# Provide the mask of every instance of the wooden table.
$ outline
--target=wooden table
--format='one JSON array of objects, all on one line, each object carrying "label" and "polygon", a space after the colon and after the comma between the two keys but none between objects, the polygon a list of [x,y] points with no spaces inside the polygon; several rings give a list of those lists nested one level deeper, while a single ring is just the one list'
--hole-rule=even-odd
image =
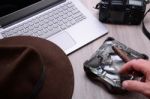
[{"label": "wooden table", "polygon": [[[74,76],[75,82],[74,91],[72,99],[146,99],[146,97],[140,94],[134,93],[127,93],[123,95],[116,95],[108,93],[101,85],[97,85],[87,78],[83,69],[83,64],[85,61],[85,60],[89,59],[94,52],[100,47],[105,39],[110,36],[132,48],[137,51],[142,52],[146,54],[150,57],[150,40],[148,40],[146,36],[143,34],[141,25],[132,26],[130,25],[118,25],[108,24],[104,24],[107,28],[109,31],[109,32],[106,36],[102,37],[83,47],[68,56],[72,64],[74,72]],[[94,9],[95,5],[100,1],[98,0],[81,0],[81,1],[90,11],[94,16],[98,18],[98,10]],[[145,19],[145,23],[147,27],[149,30],[150,32],[150,14],[148,14],[148,15]],[[150,8],[150,5],[148,5],[147,8]]]}]

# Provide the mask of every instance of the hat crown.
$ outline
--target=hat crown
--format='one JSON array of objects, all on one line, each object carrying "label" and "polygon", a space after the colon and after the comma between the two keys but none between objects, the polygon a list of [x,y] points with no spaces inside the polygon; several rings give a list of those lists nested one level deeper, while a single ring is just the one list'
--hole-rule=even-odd
[{"label": "hat crown", "polygon": [[[1,59],[5,61],[5,64],[8,63],[14,64],[16,59],[28,49],[28,48],[35,51],[31,52],[26,51],[29,53],[26,57],[23,61],[23,63],[21,61],[19,66],[18,64],[13,71],[9,76],[6,76],[7,79],[10,78],[9,80],[0,80],[8,83],[2,83],[1,81],[0,88],[0,99],[52,99],[71,99],[73,93],[74,85],[74,79],[73,70],[70,62],[68,58],[65,54],[58,46],[51,42],[37,37],[23,36],[13,36],[15,37],[10,37],[2,39],[0,39],[0,47],[2,46],[9,47],[5,53],[0,56],[0,72],[4,70],[7,70],[7,68],[2,68],[2,63]],[[22,49],[20,52],[13,47],[21,47],[25,47],[23,51]],[[0,50],[0,55],[5,52]],[[27,62],[24,62],[25,59],[27,59]],[[5,59],[4,56],[8,56]],[[32,61],[34,64],[36,65],[32,65]],[[17,72],[15,71],[21,71],[19,72],[15,73]],[[10,62],[7,60],[11,60]],[[0,79],[2,78],[4,77],[0,77]],[[13,48],[15,49],[14,51]],[[13,57],[15,56],[16,58]]]},{"label": "hat crown", "polygon": [[19,46],[12,46],[14,47],[6,46],[1,46],[0,49],[0,94],[0,98],[7,99],[27,99],[27,98],[32,96],[32,93],[36,84],[40,78],[41,72],[42,61],[39,55],[36,50],[30,47],[26,46],[25,47]]}]

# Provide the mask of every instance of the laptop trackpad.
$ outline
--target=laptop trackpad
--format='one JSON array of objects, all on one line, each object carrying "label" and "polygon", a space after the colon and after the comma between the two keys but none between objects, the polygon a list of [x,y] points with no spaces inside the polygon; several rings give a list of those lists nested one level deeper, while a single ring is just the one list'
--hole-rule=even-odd
[{"label": "laptop trackpad", "polygon": [[63,49],[64,50],[65,50],[72,47],[72,46],[76,44],[76,43],[70,35],[65,31],[58,33],[48,38],[48,40],[52,41],[53,42]]}]

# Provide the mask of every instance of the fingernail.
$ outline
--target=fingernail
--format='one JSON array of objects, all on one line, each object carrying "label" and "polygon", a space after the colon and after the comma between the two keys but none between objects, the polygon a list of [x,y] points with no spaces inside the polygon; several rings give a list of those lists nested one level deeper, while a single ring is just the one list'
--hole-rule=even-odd
[{"label": "fingernail", "polygon": [[125,80],[122,84],[122,85],[125,90],[128,85],[128,82],[126,81]]}]

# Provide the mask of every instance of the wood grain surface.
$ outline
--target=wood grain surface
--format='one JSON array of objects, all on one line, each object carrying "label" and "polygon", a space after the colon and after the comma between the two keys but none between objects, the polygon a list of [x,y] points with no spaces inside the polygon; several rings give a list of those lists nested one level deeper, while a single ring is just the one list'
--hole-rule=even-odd
[{"label": "wood grain surface", "polygon": [[[75,83],[73,96],[72,99],[147,99],[146,97],[140,94],[131,92],[123,94],[124,95],[116,95],[108,93],[105,88],[101,85],[97,85],[87,78],[83,69],[83,64],[86,60],[90,58],[93,53],[101,46],[104,40],[108,37],[113,37],[117,40],[123,43],[133,49],[140,52],[144,53],[150,57],[150,40],[148,40],[146,36],[143,34],[141,25],[133,25],[135,26],[129,25],[120,25],[108,24],[104,24],[107,28],[109,31],[109,32],[106,36],[102,37],[83,47],[73,53],[68,56],[72,64],[74,72]],[[94,10],[95,5],[100,1],[98,0],[81,0],[81,1],[85,6],[94,16],[98,18],[98,15],[99,11],[95,9]],[[144,19],[147,29],[148,27],[150,32],[150,14]],[[150,8],[150,5],[148,5],[147,8]]]}]

